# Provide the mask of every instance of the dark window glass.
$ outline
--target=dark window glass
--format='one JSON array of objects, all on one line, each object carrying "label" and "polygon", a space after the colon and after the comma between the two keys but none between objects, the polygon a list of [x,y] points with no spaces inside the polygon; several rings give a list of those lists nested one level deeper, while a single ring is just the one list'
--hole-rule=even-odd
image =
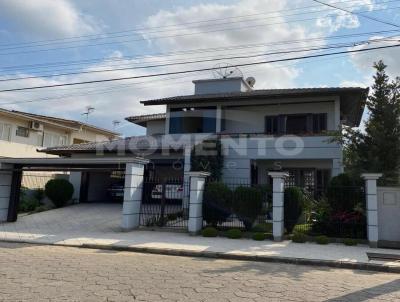
[{"label": "dark window glass", "polygon": [[307,115],[288,115],[286,118],[286,133],[289,134],[296,134],[307,133]]},{"label": "dark window glass", "polygon": [[18,126],[16,132],[16,136],[25,137],[29,137],[29,129],[25,127]]},{"label": "dark window glass", "polygon": [[189,133],[215,133],[216,129],[216,111],[215,107],[202,107],[198,108],[177,108],[171,109],[170,114],[170,125],[169,129],[170,134]]},{"label": "dark window glass", "polygon": [[268,134],[277,134],[278,132],[278,116],[268,116],[266,117],[265,118],[265,133]]},{"label": "dark window glass", "polygon": [[327,130],[327,115],[326,113],[322,113],[320,114],[314,114],[313,117],[313,132],[316,133],[320,133]]}]

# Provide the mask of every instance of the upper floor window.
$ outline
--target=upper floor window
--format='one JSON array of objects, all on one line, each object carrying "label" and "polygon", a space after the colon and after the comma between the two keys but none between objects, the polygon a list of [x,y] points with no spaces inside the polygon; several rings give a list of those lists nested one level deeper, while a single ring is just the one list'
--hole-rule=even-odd
[{"label": "upper floor window", "polygon": [[187,133],[215,133],[216,129],[216,107],[193,107],[191,108],[174,108],[170,109],[169,132],[170,134]]},{"label": "upper floor window", "polygon": [[265,116],[265,134],[299,134],[316,133],[320,133],[327,130],[327,113],[320,113],[318,114],[293,114],[289,115],[269,116]]},{"label": "upper floor window", "polygon": [[43,138],[43,147],[51,147],[58,146],[67,145],[67,137],[66,135],[62,135],[50,133],[45,132]]},{"label": "upper floor window", "polygon": [[11,139],[11,125],[2,123],[0,123],[0,140],[10,141]]},{"label": "upper floor window", "polygon": [[16,135],[16,136],[28,138],[29,136],[29,128],[24,127],[20,126],[17,126]]}]

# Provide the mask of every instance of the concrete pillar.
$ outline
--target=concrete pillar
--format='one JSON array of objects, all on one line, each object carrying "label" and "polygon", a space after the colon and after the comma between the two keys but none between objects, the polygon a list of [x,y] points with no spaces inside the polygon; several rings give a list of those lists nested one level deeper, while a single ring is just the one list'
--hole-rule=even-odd
[{"label": "concrete pillar", "polygon": [[209,173],[205,172],[191,172],[187,174],[190,178],[190,199],[189,212],[188,231],[192,234],[196,234],[200,232],[203,226],[202,206],[203,198],[203,194],[205,185],[206,177],[210,175]]},{"label": "concrete pillar", "polygon": [[124,195],[122,215],[122,224],[121,226],[123,230],[129,230],[134,229],[139,227],[139,220],[143,186],[144,168],[145,163],[141,162],[135,163],[127,163],[125,173],[125,180]]},{"label": "concrete pillar", "polygon": [[273,195],[273,236],[275,241],[280,241],[283,239],[284,231],[284,190],[285,178],[290,175],[286,172],[270,172],[267,174],[273,178],[273,191],[272,189]]},{"label": "concrete pillar", "polygon": [[367,223],[367,234],[369,243],[371,247],[377,247],[378,239],[378,212],[377,189],[377,180],[383,175],[379,173],[365,173],[360,176],[365,180],[366,196],[366,201]]},{"label": "concrete pillar", "polygon": [[221,105],[217,105],[216,110],[216,133],[217,133],[221,132],[222,128],[222,107]]},{"label": "concrete pillar", "polygon": [[190,196],[189,187],[188,185],[190,180],[189,172],[191,171],[191,155],[192,147],[190,146],[185,146],[184,153],[184,172],[183,187],[183,191],[182,208],[185,209],[189,208],[189,200]]},{"label": "concrete pillar", "polygon": [[[8,212],[11,193],[12,175],[12,171],[13,165],[9,164],[4,164],[0,163],[0,222],[6,222],[8,217]],[[4,169],[10,169],[10,171],[2,170]]]},{"label": "concrete pillar", "polygon": [[82,172],[70,172],[69,179],[70,183],[72,184],[74,188],[74,192],[72,198],[75,204],[80,202],[80,194],[81,184]]}]

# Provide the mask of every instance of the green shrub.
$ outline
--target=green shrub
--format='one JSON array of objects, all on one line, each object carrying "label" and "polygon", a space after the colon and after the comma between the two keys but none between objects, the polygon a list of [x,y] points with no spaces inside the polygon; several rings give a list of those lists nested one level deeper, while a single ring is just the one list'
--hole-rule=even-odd
[{"label": "green shrub", "polygon": [[233,202],[232,204],[233,210],[240,220],[242,220],[245,226],[246,230],[250,230],[253,224],[257,217],[261,214],[263,205],[263,200],[261,191],[256,188],[240,186],[235,189],[234,194]]},{"label": "green shrub", "polygon": [[350,212],[354,210],[355,206],[363,204],[364,198],[364,193],[360,190],[356,189],[361,186],[363,182],[360,177],[353,177],[347,174],[343,173],[337,176],[333,177],[328,184],[327,189],[327,198],[331,207],[333,210],[333,212],[346,211]]},{"label": "green shrub", "polygon": [[312,224],[299,224],[295,225],[293,229],[293,233],[301,233],[306,234],[310,233],[310,232],[312,229]]},{"label": "green shrub", "polygon": [[296,187],[290,187],[285,189],[284,194],[284,221],[285,227],[288,233],[291,233],[299,218],[302,212],[303,206],[306,198],[305,195],[300,188]]},{"label": "green shrub", "polygon": [[354,246],[358,244],[358,241],[355,239],[349,238],[347,238],[343,240],[343,243],[347,246]]},{"label": "green shrub", "polygon": [[73,186],[68,180],[62,179],[52,179],[47,182],[45,186],[45,192],[46,196],[50,199],[57,208],[65,205],[67,201],[69,201],[72,197],[74,190]]},{"label": "green shrub", "polygon": [[33,211],[40,206],[40,202],[35,198],[33,196],[29,196],[26,194],[24,192],[20,198],[20,200],[18,210],[20,212],[31,212]]},{"label": "green shrub", "polygon": [[298,243],[305,243],[307,240],[306,234],[297,232],[293,234],[291,238],[293,242]]},{"label": "green shrub", "polygon": [[231,239],[238,239],[242,237],[242,232],[238,229],[231,229],[226,232],[226,236]]},{"label": "green shrub", "polygon": [[42,205],[38,206],[35,210],[34,208],[33,213],[38,213],[46,211],[53,209],[53,207],[48,205]]},{"label": "green shrub", "polygon": [[217,237],[218,235],[218,230],[213,227],[207,227],[202,230],[202,236],[205,237]]},{"label": "green shrub", "polygon": [[272,233],[272,229],[273,225],[272,223],[268,223],[264,222],[265,223],[260,223],[256,225],[252,228],[252,231],[258,233],[256,232],[265,233]]},{"label": "green shrub", "polygon": [[257,232],[253,234],[252,239],[258,241],[262,241],[266,239],[266,237],[265,233],[259,232]]},{"label": "green shrub", "polygon": [[231,213],[232,199],[232,192],[227,185],[220,182],[211,182],[206,185],[204,193],[203,204],[203,217],[206,222],[216,227],[218,223],[224,222]]},{"label": "green shrub", "polygon": [[329,243],[329,238],[326,236],[323,235],[315,237],[316,244],[317,243],[323,245],[325,245]]},{"label": "green shrub", "polygon": [[33,193],[34,198],[36,198],[39,202],[42,201],[42,200],[44,197],[45,196],[44,189],[38,188],[39,189],[35,189]]}]

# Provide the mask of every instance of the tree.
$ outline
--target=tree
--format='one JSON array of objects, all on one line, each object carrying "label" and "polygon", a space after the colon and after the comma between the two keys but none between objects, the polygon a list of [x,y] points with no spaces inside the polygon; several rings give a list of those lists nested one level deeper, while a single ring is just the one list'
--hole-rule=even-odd
[{"label": "tree", "polygon": [[216,181],[220,180],[224,163],[224,158],[222,152],[222,148],[220,140],[216,139],[208,139],[210,140],[205,140],[193,148],[191,154],[191,171],[204,171],[209,172],[212,179]]},{"label": "tree", "polygon": [[344,151],[346,172],[353,174],[358,174],[364,172],[379,172],[384,174],[379,183],[386,185],[397,184],[399,181],[400,155],[400,78],[391,81],[385,70],[387,66],[381,60],[373,65],[376,70],[372,87],[372,94],[369,96],[366,104],[369,111],[369,116],[365,125],[365,132],[348,128],[343,131],[341,139],[345,146]]}]

